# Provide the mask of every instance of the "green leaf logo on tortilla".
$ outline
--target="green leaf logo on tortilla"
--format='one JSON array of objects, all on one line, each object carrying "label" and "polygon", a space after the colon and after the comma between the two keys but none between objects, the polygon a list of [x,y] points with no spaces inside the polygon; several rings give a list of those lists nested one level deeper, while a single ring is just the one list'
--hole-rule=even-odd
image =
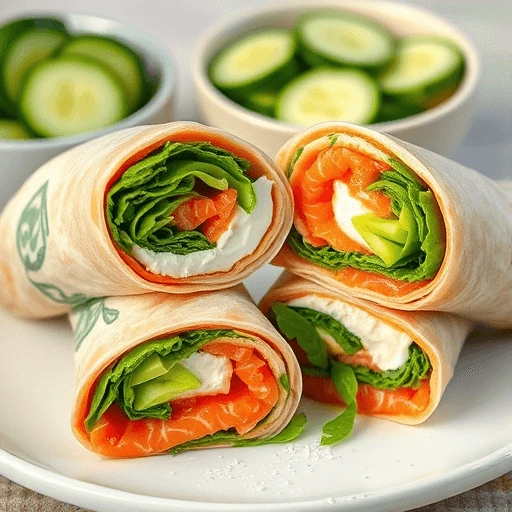
[{"label": "green leaf logo on tortilla", "polygon": [[27,272],[39,270],[42,266],[46,255],[46,246],[47,238],[49,233],[47,211],[47,193],[48,181],[46,181],[31,199],[23,211],[18,224],[16,239],[18,252]]}]

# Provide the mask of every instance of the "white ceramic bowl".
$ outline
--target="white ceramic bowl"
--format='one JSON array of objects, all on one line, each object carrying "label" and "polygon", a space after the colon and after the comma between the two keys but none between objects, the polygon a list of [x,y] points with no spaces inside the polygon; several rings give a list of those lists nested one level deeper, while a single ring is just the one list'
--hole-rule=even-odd
[{"label": "white ceramic bowl", "polygon": [[148,74],[157,81],[158,86],[149,102],[131,115],[117,123],[100,130],[64,137],[22,140],[0,140],[0,210],[31,173],[52,157],[71,147],[109,132],[137,125],[163,123],[171,120],[173,101],[175,95],[176,73],[174,64],[167,51],[148,35],[130,26],[95,16],[48,12],[40,13],[23,14],[23,16],[50,17],[60,19],[72,33],[91,33],[111,36],[121,41],[138,52],[142,58]]},{"label": "white ceramic bowl", "polygon": [[365,15],[381,23],[398,36],[405,36],[422,33],[442,35],[455,41],[464,53],[466,64],[465,76],[455,94],[445,102],[425,112],[399,120],[371,125],[374,129],[385,132],[448,157],[453,153],[469,129],[473,108],[474,98],[480,72],[479,57],[472,43],[459,29],[430,11],[409,5],[384,1],[350,0],[296,0],[292,2],[270,5],[246,11],[221,21],[210,28],[199,41],[194,51],[192,71],[203,122],[228,131],[254,144],[272,157],[285,142],[304,127],[281,122],[250,111],[230,100],[214,87],[207,75],[208,65],[216,52],[239,35],[249,30],[268,27],[292,27],[298,15],[306,10],[329,8],[337,8]]}]

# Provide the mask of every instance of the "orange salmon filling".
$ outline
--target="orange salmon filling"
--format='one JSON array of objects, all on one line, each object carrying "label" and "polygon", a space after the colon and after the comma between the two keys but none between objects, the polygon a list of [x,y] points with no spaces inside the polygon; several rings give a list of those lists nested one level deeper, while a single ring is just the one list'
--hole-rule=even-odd
[{"label": "orange salmon filling", "polygon": [[[422,379],[418,389],[403,387],[393,390],[377,388],[365,383],[358,383],[358,390],[356,398],[358,413],[368,415],[412,415],[427,408],[430,398],[430,386],[429,379]],[[303,395],[316,401],[328,404],[346,406],[330,377],[314,376],[303,373]],[[342,363],[368,367],[376,371],[380,371],[366,350],[362,350],[351,356],[344,354],[338,357]],[[300,365],[307,368],[310,363],[304,350],[299,346],[295,340],[288,341],[295,354]]]},{"label": "orange salmon filling", "polygon": [[[366,415],[412,415],[425,409],[428,405],[430,397],[430,385],[428,379],[423,379],[418,389],[408,388],[399,388],[395,390],[379,389],[367,384],[359,384],[356,398],[357,404],[357,412]],[[321,403],[345,406],[335,387],[333,382],[330,378],[313,376],[303,374],[303,395]]]},{"label": "orange salmon filling", "polygon": [[[294,225],[306,242],[315,247],[330,246],[340,252],[358,252],[364,254],[371,254],[368,250],[345,234],[339,227],[336,221],[333,207],[334,181],[339,180],[347,184],[350,195],[358,200],[369,210],[381,218],[391,218],[391,198],[379,191],[366,191],[367,187],[379,179],[382,172],[392,168],[386,163],[377,161],[372,158],[350,149],[339,147],[332,147],[320,151],[316,159],[303,165],[297,162],[290,179],[295,201],[295,210]],[[339,281],[349,286],[367,289],[387,296],[402,297],[428,284],[431,280],[416,282],[403,281],[376,273],[348,267],[330,272]],[[284,247],[284,251],[292,250]]]},{"label": "orange salmon filling", "polygon": [[228,228],[235,215],[235,210],[237,195],[237,190],[230,188],[216,194],[212,197],[205,197],[201,196],[192,198],[179,205],[172,213],[173,221],[178,230],[183,231],[194,230],[199,227],[201,232],[207,237],[210,242],[217,242],[221,236]]},{"label": "orange salmon filling", "polygon": [[315,161],[309,168],[304,167],[295,168],[290,181],[294,194],[296,209],[296,215],[295,224],[297,229],[307,242],[316,247],[328,245],[341,252],[359,252],[368,254],[368,250],[347,236],[339,227],[336,221],[332,204],[334,189],[334,182],[340,180],[347,185],[351,196],[359,200],[367,208],[380,217],[386,218],[391,216],[391,199],[380,191],[366,191],[368,186],[378,180],[383,171],[391,169],[388,164],[378,162],[367,156],[345,148],[333,147],[321,151]]},{"label": "orange salmon filling", "polygon": [[215,355],[221,355],[229,358],[233,364],[233,373],[229,393],[171,401],[172,410],[171,417],[166,420],[150,418],[135,420],[129,420],[117,404],[112,404],[90,433],[89,437],[93,450],[102,455],[113,458],[141,457],[161,453],[188,441],[199,439],[223,430],[235,429],[241,435],[251,431],[257,423],[269,414],[277,402],[279,395],[278,384],[268,365],[253,348],[235,347],[232,343],[211,342],[202,347],[202,351]]}]

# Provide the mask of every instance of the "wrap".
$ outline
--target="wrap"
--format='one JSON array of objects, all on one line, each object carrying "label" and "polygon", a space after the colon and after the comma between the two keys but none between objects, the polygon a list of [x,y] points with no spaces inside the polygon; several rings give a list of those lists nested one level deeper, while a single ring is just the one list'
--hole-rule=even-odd
[{"label": "wrap", "polygon": [[135,127],[109,134],[70,150],[49,161],[34,173],[7,205],[0,218],[0,237],[2,244],[0,255],[0,304],[19,315],[30,317],[46,317],[67,312],[73,307],[95,297],[139,294],[154,291],[185,293],[227,288],[239,283],[274,256],[284,241],[292,222],[292,196],[286,179],[266,156],[248,143],[221,131],[192,122],[178,122],[162,125]]},{"label": "wrap", "polygon": [[281,148],[277,156],[277,165],[288,175],[295,199],[294,225],[285,245],[273,262],[299,275],[344,294],[349,294],[402,310],[429,310],[450,312],[501,328],[512,327],[512,191],[510,186],[492,180],[468,168],[428,151],[366,128],[339,122],[332,122],[310,128],[297,135]]},{"label": "wrap", "polygon": [[[332,375],[333,365],[340,364],[353,370],[357,382],[357,412],[410,425],[422,423],[434,412],[453,373],[462,345],[472,327],[472,323],[453,314],[428,312],[407,312],[388,309],[361,299],[347,297],[291,274],[285,271],[262,300],[259,308],[281,329],[288,330],[286,320],[294,322],[296,338],[286,335],[297,356],[303,372],[303,395],[325,403],[344,404]],[[315,347],[314,342],[317,337],[324,347]]]},{"label": "wrap", "polygon": [[291,421],[301,395],[300,368],[289,346],[252,302],[242,285],[230,290],[180,296],[160,293],[99,299],[74,309],[69,315],[76,339],[76,391],[72,421],[73,431],[80,442],[89,449],[108,457],[138,457],[192,448],[235,445],[240,446],[286,441],[299,434],[303,426]]}]

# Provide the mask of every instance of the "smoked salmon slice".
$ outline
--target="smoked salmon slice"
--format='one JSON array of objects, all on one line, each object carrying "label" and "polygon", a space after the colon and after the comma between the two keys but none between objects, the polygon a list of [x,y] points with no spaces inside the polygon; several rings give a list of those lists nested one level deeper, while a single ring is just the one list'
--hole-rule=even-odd
[{"label": "smoked salmon slice", "polygon": [[223,233],[227,230],[233,219],[236,212],[235,208],[237,197],[237,191],[234,189],[228,189],[212,197],[212,200],[216,210],[216,215],[212,216],[206,220],[200,229],[203,234],[213,243],[217,242]]},{"label": "smoked salmon slice", "polygon": [[220,431],[235,429],[241,435],[250,431],[264,418],[268,415],[277,402],[279,395],[279,388],[276,380],[267,364],[253,348],[234,346],[230,343],[212,342],[200,349],[215,355],[222,355],[232,360],[234,369],[229,392],[225,394],[195,397],[171,402],[172,411],[170,419],[164,420],[149,418],[130,421],[116,403],[108,409],[90,433],[90,442],[94,451],[110,458],[123,458],[147,456],[163,452],[188,441],[202,438]]},{"label": "smoked salmon slice", "polygon": [[237,196],[237,191],[234,189],[228,189],[218,193],[211,198],[202,196],[197,197],[193,197],[179,205],[172,213],[173,223],[176,228],[181,231],[187,231],[194,230],[200,226],[201,232],[212,242],[217,242],[221,235],[226,231],[234,216]]},{"label": "smoked salmon slice", "polygon": [[296,225],[299,231],[308,243],[317,247],[324,245],[328,245],[341,252],[357,252],[368,254],[368,250],[345,234],[338,225],[335,218],[333,207],[334,182],[340,180],[347,184],[351,196],[357,199],[368,209],[380,217],[385,218],[391,215],[391,199],[381,192],[366,190],[369,185],[377,180],[382,172],[390,168],[387,164],[381,163],[357,152],[341,147],[333,147],[321,151],[316,159],[310,167],[300,167],[295,170],[290,181],[293,190],[296,203],[296,211],[299,221]]},{"label": "smoked salmon slice", "polygon": [[181,231],[188,231],[196,229],[200,225],[207,219],[217,214],[217,209],[213,200],[207,197],[198,196],[200,197],[194,197],[180,204],[172,213],[173,223],[176,228]]},{"label": "smoked salmon slice", "polygon": [[[408,388],[399,388],[395,390],[379,389],[367,384],[359,383],[356,399],[357,403],[357,412],[366,415],[390,415],[403,416],[412,415],[423,410],[428,406],[430,398],[430,385],[428,379],[423,379],[418,389]],[[303,374],[303,395],[321,403],[346,406],[330,378],[314,376]]]}]

